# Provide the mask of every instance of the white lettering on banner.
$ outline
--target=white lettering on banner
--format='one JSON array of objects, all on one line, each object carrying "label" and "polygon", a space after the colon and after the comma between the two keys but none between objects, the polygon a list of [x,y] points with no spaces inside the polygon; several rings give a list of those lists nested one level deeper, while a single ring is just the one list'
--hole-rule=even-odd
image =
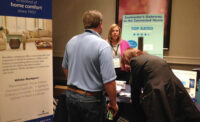
[{"label": "white lettering on banner", "polygon": [[25,8],[33,9],[42,10],[42,6],[30,5],[25,5]]},{"label": "white lettering on banner", "polygon": [[42,6],[38,6],[34,4],[38,4],[36,3],[33,4],[35,5],[25,5],[23,4],[10,2],[10,5],[11,7],[20,8],[32,9],[37,10],[42,10],[43,8]]},{"label": "white lettering on banner", "polygon": [[11,7],[24,8],[24,5],[22,4],[16,4],[11,2],[11,4],[10,2]]},{"label": "white lettering on banner", "polygon": [[25,0],[17,0],[15,1],[23,3],[34,4],[36,2],[37,4],[37,1]]}]

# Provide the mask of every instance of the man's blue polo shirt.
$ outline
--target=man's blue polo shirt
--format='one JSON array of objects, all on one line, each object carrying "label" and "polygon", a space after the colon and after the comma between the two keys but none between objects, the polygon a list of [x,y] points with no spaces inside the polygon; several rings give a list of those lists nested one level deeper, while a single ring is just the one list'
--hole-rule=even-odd
[{"label": "man's blue polo shirt", "polygon": [[68,74],[67,85],[72,85],[76,86],[81,89],[88,91],[100,91],[104,90],[104,84],[114,80],[116,79],[116,76],[113,64],[112,54],[112,50],[110,46],[106,41],[102,39],[98,33],[90,29],[83,33],[73,37],[74,38],[70,39],[66,45],[65,53],[63,58],[62,67],[68,70]]}]

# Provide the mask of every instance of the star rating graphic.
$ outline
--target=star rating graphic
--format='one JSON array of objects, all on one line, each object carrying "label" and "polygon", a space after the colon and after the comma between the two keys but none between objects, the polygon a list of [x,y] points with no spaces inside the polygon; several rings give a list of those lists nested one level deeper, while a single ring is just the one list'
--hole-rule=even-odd
[{"label": "star rating graphic", "polygon": [[147,33],[133,33],[133,36],[149,36],[149,34]]}]

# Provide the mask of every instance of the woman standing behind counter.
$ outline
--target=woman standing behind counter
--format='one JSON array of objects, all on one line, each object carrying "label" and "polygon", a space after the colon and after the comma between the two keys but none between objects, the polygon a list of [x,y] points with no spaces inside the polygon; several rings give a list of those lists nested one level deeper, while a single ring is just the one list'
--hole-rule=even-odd
[{"label": "woman standing behind counter", "polygon": [[122,80],[128,82],[129,80],[129,72],[125,71],[125,69],[120,67],[120,62],[123,55],[124,50],[125,50],[130,47],[129,43],[125,40],[122,40],[121,37],[121,31],[120,27],[116,24],[112,24],[110,27],[108,35],[108,40],[107,40],[110,45],[111,45],[113,54],[113,60],[116,73],[117,77],[116,81],[117,80]]}]

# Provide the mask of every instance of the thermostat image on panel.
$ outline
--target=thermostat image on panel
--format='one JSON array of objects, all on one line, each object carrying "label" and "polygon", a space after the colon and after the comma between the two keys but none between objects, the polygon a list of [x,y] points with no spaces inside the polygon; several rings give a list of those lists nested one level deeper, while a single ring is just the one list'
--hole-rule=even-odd
[{"label": "thermostat image on panel", "polygon": [[195,80],[193,79],[189,79],[190,83],[190,88],[194,88],[195,84]]}]

